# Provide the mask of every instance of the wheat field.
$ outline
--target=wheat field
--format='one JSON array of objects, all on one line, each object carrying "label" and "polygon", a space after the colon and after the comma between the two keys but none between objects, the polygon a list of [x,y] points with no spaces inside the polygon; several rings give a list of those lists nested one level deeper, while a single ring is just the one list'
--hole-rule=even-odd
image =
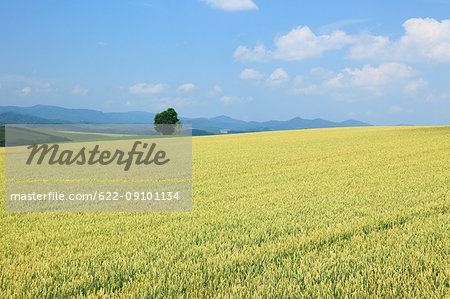
[{"label": "wheat field", "polygon": [[193,137],[193,213],[5,213],[4,152],[2,148],[0,162],[2,183],[0,217],[0,297],[184,297],[380,297],[450,297],[450,127],[382,127],[315,129],[216,136]]}]

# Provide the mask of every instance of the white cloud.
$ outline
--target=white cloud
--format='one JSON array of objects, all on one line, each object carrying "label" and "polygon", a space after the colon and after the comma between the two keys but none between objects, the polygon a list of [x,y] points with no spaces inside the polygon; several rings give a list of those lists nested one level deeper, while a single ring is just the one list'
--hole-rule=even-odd
[{"label": "white cloud", "polygon": [[264,74],[260,72],[253,69],[247,68],[248,69],[244,69],[240,74],[240,79],[246,80],[250,79],[251,80],[258,80],[264,78],[265,76]]},{"label": "white cloud", "polygon": [[222,92],[222,90],[221,86],[217,85],[214,85],[210,90],[208,93],[209,96],[213,96],[218,94]]},{"label": "white cloud", "polygon": [[247,97],[229,96],[224,96],[219,100],[225,104],[229,104],[242,103],[254,101],[252,97]]},{"label": "white cloud", "polygon": [[440,22],[434,19],[428,18],[424,19],[409,19],[402,25],[405,28],[406,34],[402,37],[397,46],[401,55],[407,55],[410,53],[412,59],[417,58],[434,60],[440,62],[450,62],[450,20],[444,20]]},{"label": "white cloud", "polygon": [[[243,80],[254,80],[259,84],[262,82],[269,86],[277,86],[282,85],[287,82],[288,82],[290,78],[287,72],[282,68],[278,68],[273,71],[267,78],[266,77],[265,74],[262,73],[253,69],[248,68],[246,69],[245,69],[241,72],[239,77]],[[266,78],[265,80],[263,81],[259,81],[263,79]]]},{"label": "white cloud", "polygon": [[376,67],[369,65],[365,65],[360,69],[356,68],[354,69],[346,68],[335,76],[324,83],[324,87],[330,89],[338,89],[356,87],[379,94],[383,92],[387,86],[394,87],[396,88],[401,86],[405,89],[411,82],[411,78],[413,78],[419,73],[407,65],[397,63],[386,63]]},{"label": "white cloud", "polygon": [[19,91],[18,91],[17,95],[20,96],[28,96],[31,92],[32,89],[29,87],[24,87],[24,88]]},{"label": "white cloud", "polygon": [[166,84],[157,83],[159,84],[152,85],[144,83],[139,83],[135,85],[134,85],[129,88],[129,92],[135,94],[152,94],[159,93],[163,91],[167,88]]},{"label": "white cloud", "polygon": [[277,68],[274,72],[272,72],[270,76],[266,80],[269,85],[275,86],[280,85],[288,81],[289,80],[289,76],[288,73],[281,68]]},{"label": "white cloud", "polygon": [[385,56],[389,53],[384,53],[389,46],[390,45],[390,41],[388,37],[382,36],[365,35],[361,35],[357,41],[355,45],[350,48],[349,58],[356,59],[364,59],[373,58],[377,56],[381,57],[381,55]]},{"label": "white cloud", "polygon": [[263,44],[259,43],[252,49],[242,45],[238,46],[233,55],[235,59],[247,62],[264,62],[270,59],[278,59],[288,61],[300,61],[321,56],[324,52],[342,49],[346,46],[350,46],[348,57],[352,59],[361,60],[369,59],[389,62],[396,61],[423,61],[450,62],[450,19],[439,21],[432,18],[412,18],[402,23],[405,33],[397,40],[392,41],[388,36],[366,34],[350,35],[341,30],[335,30],[328,34],[316,34],[307,26],[300,26],[275,39],[274,50],[267,50]]},{"label": "white cloud", "polygon": [[89,90],[86,88],[80,87],[82,86],[77,85],[72,91],[72,93],[77,95],[84,96],[88,93]]},{"label": "white cloud", "polygon": [[197,87],[193,84],[191,83],[181,84],[177,89],[177,92],[182,93],[186,93],[190,92]]},{"label": "white cloud", "polygon": [[234,11],[253,10],[258,10],[258,8],[256,4],[251,0],[199,0],[215,8],[221,9],[227,11]]},{"label": "white cloud", "polygon": [[419,77],[419,72],[409,66],[399,63],[387,63],[377,66],[372,66],[368,64],[360,68],[346,68],[336,73],[321,68],[311,69],[308,74],[295,77],[293,86],[290,92],[294,94],[310,94],[323,95],[328,94],[338,98],[352,97],[356,95],[373,96],[378,96],[388,93],[403,93],[409,95],[415,95],[421,90],[427,87],[427,81]]},{"label": "white cloud", "polygon": [[102,47],[107,46],[107,43],[103,42],[104,41],[100,41],[96,44],[98,44],[98,46]]},{"label": "white cloud", "polygon": [[355,45],[350,50],[349,57],[355,59],[371,59],[388,60],[411,61],[425,61],[450,62],[450,19],[444,20],[440,22],[432,18],[412,18],[403,23],[405,31],[404,35],[397,41],[391,41],[388,37],[368,35],[364,37],[360,37]]},{"label": "white cloud", "polygon": [[353,42],[353,38],[345,33],[344,31],[338,30],[333,31],[330,35],[316,35],[310,30],[308,26],[303,27],[299,26],[287,34],[278,38],[275,42],[276,48],[272,55],[274,58],[291,61],[295,60],[298,61],[309,58],[321,56],[324,51],[335,50],[343,48],[344,46]]},{"label": "white cloud", "polygon": [[255,45],[254,49],[247,48],[246,46],[239,46],[235,51],[233,55],[233,57],[237,60],[243,61],[246,62],[263,62],[268,60],[270,53],[266,51],[265,46],[259,42]]},{"label": "white cloud", "polygon": [[348,35],[344,31],[338,30],[334,30],[331,34],[317,35],[312,32],[308,26],[300,26],[275,40],[275,51],[268,51],[263,44],[258,43],[253,50],[242,45],[237,48],[234,53],[234,58],[238,60],[245,61],[263,62],[268,60],[269,58],[290,61],[300,61],[308,58],[319,57],[326,51],[340,49],[349,44],[354,43],[354,38]]}]

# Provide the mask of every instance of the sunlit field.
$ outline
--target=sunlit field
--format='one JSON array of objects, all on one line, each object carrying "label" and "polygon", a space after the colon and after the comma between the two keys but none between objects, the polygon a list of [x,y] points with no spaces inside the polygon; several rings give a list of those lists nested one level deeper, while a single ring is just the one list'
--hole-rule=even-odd
[{"label": "sunlit field", "polygon": [[4,149],[1,150],[2,183],[0,221],[0,297],[62,297],[66,296],[157,297],[251,297],[354,296],[449,297],[450,283],[450,127],[383,127],[316,129],[215,136],[193,137],[193,213],[4,213]]}]

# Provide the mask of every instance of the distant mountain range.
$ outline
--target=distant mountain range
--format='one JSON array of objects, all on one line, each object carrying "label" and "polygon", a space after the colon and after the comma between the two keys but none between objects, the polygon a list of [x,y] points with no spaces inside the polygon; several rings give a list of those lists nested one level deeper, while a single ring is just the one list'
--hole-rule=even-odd
[{"label": "distant mountain range", "polygon": [[[107,113],[95,110],[87,109],[71,109],[54,106],[37,105],[29,107],[7,106],[0,106],[0,124],[39,123],[43,124],[54,123],[86,123],[129,124],[133,123],[146,124],[152,124],[155,115],[154,113],[138,111],[122,112],[111,112]],[[341,122],[334,122],[318,118],[316,119],[303,119],[298,117],[285,121],[274,121],[276,120],[262,122],[237,120],[226,116],[219,116],[211,118],[181,118],[181,122],[187,124],[192,124],[193,131],[193,135],[203,135],[227,133],[235,133],[254,132],[311,128],[348,127],[371,126],[370,124],[354,120],[348,120]]]}]

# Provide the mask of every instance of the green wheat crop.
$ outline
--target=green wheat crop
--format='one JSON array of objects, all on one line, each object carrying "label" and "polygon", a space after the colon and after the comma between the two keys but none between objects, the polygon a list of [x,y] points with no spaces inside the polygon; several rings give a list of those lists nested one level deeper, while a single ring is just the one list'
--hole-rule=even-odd
[{"label": "green wheat crop", "polygon": [[[0,297],[161,297],[345,297],[450,297],[450,127],[373,127],[306,130],[198,137],[193,137],[193,213],[4,213],[5,191],[1,188],[0,233]],[[4,150],[0,157],[1,182],[4,187]]]}]

